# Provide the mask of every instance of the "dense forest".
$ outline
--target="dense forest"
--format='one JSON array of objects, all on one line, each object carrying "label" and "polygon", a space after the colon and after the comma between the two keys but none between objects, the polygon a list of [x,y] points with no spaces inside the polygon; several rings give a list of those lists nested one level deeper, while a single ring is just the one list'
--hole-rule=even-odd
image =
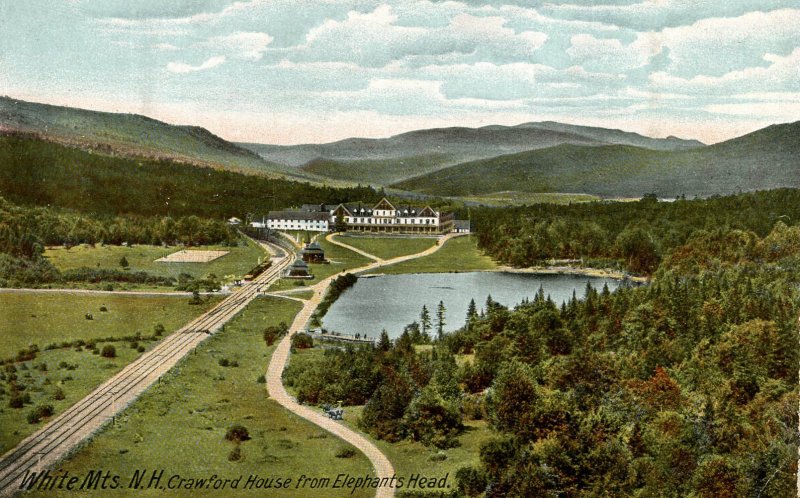
[{"label": "dense forest", "polygon": [[108,215],[133,214],[151,216],[196,216],[219,219],[235,216],[245,219],[248,213],[259,215],[273,209],[281,209],[306,203],[377,202],[382,194],[369,187],[334,188],[244,174],[168,161],[122,158],[88,152],[23,136],[0,136],[0,196],[18,204],[65,207],[90,213]]},{"label": "dense forest", "polygon": [[[291,365],[284,376],[303,402],[366,404],[359,424],[373,436],[390,441],[408,438],[444,449],[457,443],[464,418],[485,418],[495,437],[480,448],[480,466],[461,468],[457,474],[458,495],[497,497],[563,496],[774,497],[795,496],[798,441],[798,376],[797,319],[800,307],[800,228],[794,225],[797,191],[779,191],[708,200],[658,204],[652,200],[628,204],[516,209],[496,212],[508,229],[519,224],[593,222],[612,235],[637,228],[653,235],[657,257],[647,269],[654,277],[648,285],[615,290],[591,289],[558,307],[544,293],[510,310],[492,301],[466,311],[464,328],[433,342],[433,351],[417,351],[413,343],[425,337],[414,323],[393,343],[384,335],[376,346],[326,352],[304,369]],[[516,243],[522,230],[506,234],[506,244]],[[456,362],[457,355],[473,354],[472,360]],[[598,257],[620,257],[599,251]]]},{"label": "dense forest", "polygon": [[458,214],[472,219],[481,249],[500,262],[521,267],[541,264],[550,259],[582,259],[585,266],[615,266],[634,273],[647,274],[654,272],[665,255],[684,243],[699,230],[707,234],[726,233],[735,230],[751,231],[762,237],[770,231],[776,222],[794,223],[800,220],[800,190],[780,189],[732,196],[689,200],[681,198],[671,202],[660,202],[653,196],[646,196],[638,202],[596,202],[560,206],[547,204],[499,209],[481,208]]},{"label": "dense forest", "polygon": [[0,197],[0,287],[26,285],[40,285],[65,279],[71,281],[93,281],[108,280],[144,283],[165,283],[140,272],[101,272],[95,269],[68,272],[62,276],[43,255],[44,247],[50,245],[104,244],[119,245],[123,243],[134,244],[202,245],[207,244],[235,245],[240,242],[240,235],[224,222],[190,216],[179,217],[90,215],[63,209],[17,206]]}]

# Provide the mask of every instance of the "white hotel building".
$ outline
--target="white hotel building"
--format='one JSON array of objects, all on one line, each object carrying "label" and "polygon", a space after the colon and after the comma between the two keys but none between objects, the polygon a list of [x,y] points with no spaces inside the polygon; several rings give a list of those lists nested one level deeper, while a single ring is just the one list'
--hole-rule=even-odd
[{"label": "white hotel building", "polygon": [[452,213],[444,213],[427,206],[420,208],[408,206],[398,208],[385,198],[371,208],[359,204],[319,205],[304,205],[301,210],[289,211],[271,211],[261,225],[271,229],[284,230],[328,231],[336,227],[339,220],[343,220],[347,231],[360,232],[393,233],[438,234],[454,231],[454,221]]}]

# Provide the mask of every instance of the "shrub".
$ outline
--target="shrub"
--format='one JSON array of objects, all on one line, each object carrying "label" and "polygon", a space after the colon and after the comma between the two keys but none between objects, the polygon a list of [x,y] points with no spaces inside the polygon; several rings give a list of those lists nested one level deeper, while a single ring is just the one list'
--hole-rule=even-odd
[{"label": "shrub", "polygon": [[93,320],[93,315],[90,313],[86,313],[85,315],[85,319],[88,320]]},{"label": "shrub", "polygon": [[18,409],[24,407],[24,398],[21,393],[14,391],[9,400],[8,406],[11,408],[15,408]]},{"label": "shrub", "polygon": [[242,456],[241,447],[237,445],[231,451],[228,456],[228,460],[231,461],[238,461],[242,459]]},{"label": "shrub", "polygon": [[159,323],[154,326],[154,332],[155,336],[160,336],[165,332],[165,328],[163,324]]},{"label": "shrub", "polygon": [[32,411],[27,414],[27,422],[30,424],[36,424],[36,423],[40,422],[41,418],[37,415],[36,411]]},{"label": "shrub", "polygon": [[303,333],[299,333],[294,335],[292,339],[292,347],[296,349],[307,349],[313,347],[313,339],[310,335]]},{"label": "shrub", "polygon": [[266,381],[265,374],[264,376],[263,374],[259,376],[256,381],[258,383],[262,383],[260,384],[266,383]]},{"label": "shrub", "polygon": [[138,342],[136,341],[134,341],[130,343],[130,348],[133,349],[137,349],[139,346]]},{"label": "shrub", "polygon": [[100,306],[99,311],[103,312],[107,312],[108,310],[106,306],[105,305],[101,305],[103,306]]},{"label": "shrub", "polygon": [[55,391],[53,397],[56,400],[64,400],[65,398],[65,394],[62,388],[58,387]]},{"label": "shrub", "polygon": [[223,367],[228,367],[230,364],[229,360],[226,358],[221,358],[218,362],[219,365]]},{"label": "shrub", "polygon": [[478,496],[482,494],[486,488],[487,484],[487,480],[482,471],[473,467],[462,467],[457,470],[455,476],[459,491],[468,496]]},{"label": "shrub", "polygon": [[101,356],[105,358],[115,358],[116,356],[116,350],[114,346],[112,345],[106,345],[102,348],[101,352]]},{"label": "shrub", "polygon": [[341,446],[335,454],[335,458],[350,458],[354,457],[357,453],[356,449],[351,446]]},{"label": "shrub", "polygon": [[143,346],[139,346],[137,349],[138,352],[141,353],[145,351],[145,347]]},{"label": "shrub", "polygon": [[249,433],[246,427],[239,424],[235,424],[228,429],[225,436],[225,439],[230,441],[239,442],[245,441],[250,439]]}]

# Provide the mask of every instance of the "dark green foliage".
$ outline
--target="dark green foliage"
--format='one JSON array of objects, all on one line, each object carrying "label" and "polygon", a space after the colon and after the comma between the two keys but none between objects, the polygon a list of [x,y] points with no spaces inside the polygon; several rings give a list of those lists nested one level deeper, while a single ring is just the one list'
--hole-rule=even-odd
[{"label": "dark green foliage", "polygon": [[341,295],[341,294],[354,285],[359,278],[349,273],[344,273],[332,281],[323,299],[315,311],[311,321],[320,322],[330,307]]},{"label": "dark green foliage", "polygon": [[120,259],[119,264],[122,268],[128,268],[129,266],[129,264],[127,258],[124,256],[123,255]]},{"label": "dark green foliage", "polygon": [[[750,232],[763,238],[780,222],[800,219],[800,190],[783,189],[771,191],[695,200],[679,199],[673,202],[657,202],[651,198],[629,203],[590,203],[561,206],[543,204],[499,209],[471,209],[470,214],[478,239],[479,247],[495,259],[503,263],[522,267],[548,263],[549,259],[573,259],[582,261],[584,266],[617,267],[638,273],[652,273],[666,254],[673,254],[672,266],[681,265],[681,269],[696,271],[707,268],[714,254],[729,262],[752,258],[755,241]],[[778,258],[786,244],[776,232],[774,248],[765,252],[763,257]],[[694,244],[676,252],[691,238],[699,239]],[[696,251],[698,246],[712,252]]]},{"label": "dark green foliage", "polygon": [[240,424],[235,424],[228,428],[225,435],[225,439],[229,441],[237,442],[241,442],[249,440],[250,438],[247,428]]},{"label": "dark green foliage", "polygon": [[357,450],[353,447],[348,445],[346,446],[342,446],[336,451],[335,456],[337,458],[351,458],[357,455]]},{"label": "dark green foliage", "polygon": [[102,349],[100,355],[105,358],[115,358],[116,356],[116,350],[114,346],[112,345],[105,345]]},{"label": "dark green foliage", "polygon": [[292,338],[292,347],[296,349],[307,349],[313,347],[313,338],[309,334],[301,333],[296,333]]},{"label": "dark green foliage", "polygon": [[49,205],[106,215],[120,215],[130,213],[146,216],[196,216],[220,220],[234,215],[244,219],[247,212],[265,213],[272,209],[280,209],[305,202],[333,204],[350,201],[378,202],[378,194],[369,187],[343,188],[319,187],[308,184],[241,174],[222,170],[164,161],[141,159],[126,159],[87,152],[30,138],[0,136],[0,194],[9,200],[20,204],[44,206]]}]

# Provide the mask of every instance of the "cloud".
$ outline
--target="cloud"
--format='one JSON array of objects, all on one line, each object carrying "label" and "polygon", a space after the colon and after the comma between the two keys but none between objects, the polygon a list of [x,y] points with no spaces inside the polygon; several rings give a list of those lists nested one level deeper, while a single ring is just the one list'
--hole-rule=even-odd
[{"label": "cloud", "polygon": [[266,49],[273,42],[274,38],[267,33],[259,32],[243,32],[239,31],[228,35],[215,37],[212,38],[207,42],[200,45],[209,46],[228,51],[234,57],[255,61],[261,60]]},{"label": "cloud", "polygon": [[206,60],[201,64],[197,66],[192,66],[188,64],[180,62],[171,62],[167,64],[167,70],[174,73],[186,73],[202,71],[214,68],[223,64],[226,60],[226,56],[215,56]]},{"label": "cloud", "polygon": [[699,75],[689,78],[674,76],[664,71],[653,73],[650,77],[651,86],[657,90],[672,90],[709,96],[714,95],[718,96],[725,95],[739,94],[749,92],[788,91],[800,91],[800,48],[796,48],[786,57],[773,54],[765,54],[762,59],[769,64],[765,67],[751,67],[726,73],[720,76]]},{"label": "cloud", "polygon": [[665,46],[661,37],[655,34],[639,34],[634,41],[626,45],[621,40],[614,38],[598,38],[589,34],[579,34],[571,37],[571,47],[565,51],[576,63],[582,64],[585,69],[607,70],[614,67],[620,70],[632,69],[644,66],[649,63],[650,59],[661,52]]},{"label": "cloud", "polygon": [[351,61],[367,67],[382,67],[397,60],[458,55],[462,57],[497,59],[513,59],[528,57],[543,45],[547,38],[545,33],[530,31],[517,32],[506,26],[507,20],[499,16],[483,17],[461,12],[450,18],[446,25],[435,27],[411,26],[400,24],[398,15],[390,5],[381,5],[371,12],[363,13],[351,10],[344,20],[327,20],[309,31],[304,44],[281,52],[284,57],[296,61]]}]

